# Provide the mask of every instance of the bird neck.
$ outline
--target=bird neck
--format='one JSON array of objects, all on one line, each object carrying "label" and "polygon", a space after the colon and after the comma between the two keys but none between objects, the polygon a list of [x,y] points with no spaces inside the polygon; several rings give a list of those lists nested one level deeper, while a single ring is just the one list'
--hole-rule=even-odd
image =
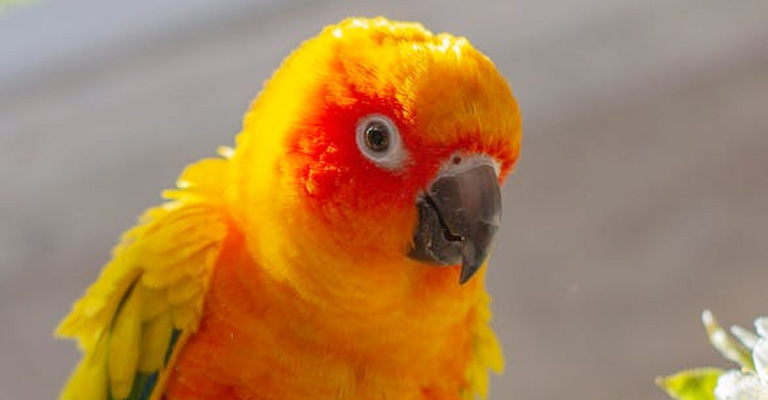
[{"label": "bird neck", "polygon": [[[295,287],[266,273],[243,245],[242,238],[232,238],[225,246],[212,280],[202,330],[198,334],[198,342],[210,343],[206,336],[219,338],[217,354],[248,354],[241,364],[233,365],[231,359],[222,365],[229,386],[246,386],[263,392],[265,387],[274,389],[278,397],[297,387],[307,388],[314,385],[314,394],[346,387],[352,393],[349,397],[330,392],[328,398],[375,398],[377,389],[386,385],[402,392],[401,398],[422,398],[425,388],[438,393],[456,393],[463,384],[472,349],[473,330],[485,304],[482,277],[462,286],[445,270],[424,266],[421,274],[415,274],[397,290],[400,294],[378,303],[366,311],[340,303],[352,297],[334,294],[333,299],[319,303],[297,292]],[[280,371],[279,376],[265,375],[263,371]],[[452,399],[453,395],[440,398]]]}]

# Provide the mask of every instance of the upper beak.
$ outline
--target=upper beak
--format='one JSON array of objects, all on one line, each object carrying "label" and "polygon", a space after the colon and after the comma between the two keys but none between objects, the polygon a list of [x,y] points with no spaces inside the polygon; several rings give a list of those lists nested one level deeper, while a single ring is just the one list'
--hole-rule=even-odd
[{"label": "upper beak", "polygon": [[491,160],[483,157],[476,157],[457,165],[451,165],[443,169],[425,193],[417,200],[418,216],[418,223],[413,236],[413,246],[407,255],[413,259],[437,265],[455,265],[461,263],[460,284],[467,282],[484,263],[491,249],[501,219],[501,194],[496,171]]}]

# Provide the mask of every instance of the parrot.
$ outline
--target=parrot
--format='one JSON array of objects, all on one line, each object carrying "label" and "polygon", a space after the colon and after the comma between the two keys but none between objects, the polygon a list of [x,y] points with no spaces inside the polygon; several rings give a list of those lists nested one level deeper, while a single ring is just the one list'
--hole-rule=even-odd
[{"label": "parrot", "polygon": [[348,18],[326,27],[287,56],[249,106],[233,146],[219,148],[217,155],[188,165],[157,207],[149,208],[121,238],[99,276],[59,324],[54,335],[76,340],[82,357],[61,392],[61,400],[209,400],[396,399],[469,400],[488,396],[489,373],[503,371],[502,351],[490,324],[490,298],[485,288],[485,269],[501,223],[501,186],[516,164],[521,149],[521,116],[510,86],[491,60],[463,37],[432,33],[418,23],[376,18]]}]

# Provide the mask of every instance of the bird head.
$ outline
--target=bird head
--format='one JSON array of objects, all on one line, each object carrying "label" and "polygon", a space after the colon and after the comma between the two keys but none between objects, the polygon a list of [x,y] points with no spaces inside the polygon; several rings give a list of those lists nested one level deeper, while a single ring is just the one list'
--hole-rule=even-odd
[{"label": "bird head", "polygon": [[255,257],[276,277],[300,286],[346,287],[350,293],[386,287],[400,287],[422,276],[456,286],[467,282],[486,260],[500,222],[501,204],[499,187],[518,159],[521,137],[520,117],[511,89],[491,61],[463,38],[431,33],[418,24],[375,19],[348,19],[325,29],[316,37],[305,42],[284,61],[252,105],[245,118],[233,160],[232,200]]}]

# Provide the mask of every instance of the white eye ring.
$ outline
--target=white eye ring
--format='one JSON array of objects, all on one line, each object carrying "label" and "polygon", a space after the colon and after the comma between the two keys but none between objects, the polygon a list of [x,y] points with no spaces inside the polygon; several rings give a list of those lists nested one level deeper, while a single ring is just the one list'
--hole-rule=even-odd
[{"label": "white eye ring", "polygon": [[361,153],[380,167],[391,170],[401,167],[407,155],[402,143],[398,129],[391,119],[381,114],[369,114],[358,121],[356,129],[356,142]]}]

